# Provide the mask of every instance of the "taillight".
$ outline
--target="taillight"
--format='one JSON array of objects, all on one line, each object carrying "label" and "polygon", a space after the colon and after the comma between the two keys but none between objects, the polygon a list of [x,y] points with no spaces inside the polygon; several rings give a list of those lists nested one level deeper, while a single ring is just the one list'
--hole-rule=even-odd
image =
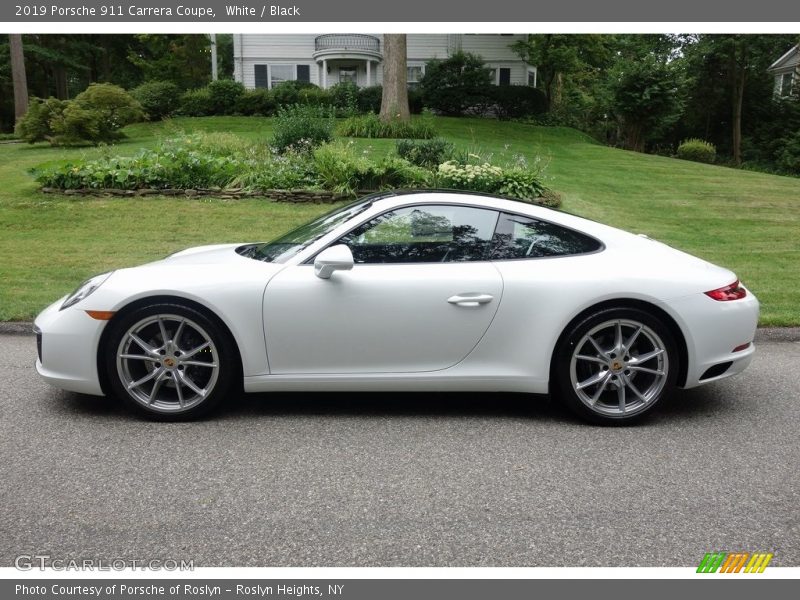
[{"label": "taillight", "polygon": [[713,290],[705,292],[706,295],[717,301],[728,301],[742,299],[747,295],[746,289],[740,285],[739,279],[726,286]]}]

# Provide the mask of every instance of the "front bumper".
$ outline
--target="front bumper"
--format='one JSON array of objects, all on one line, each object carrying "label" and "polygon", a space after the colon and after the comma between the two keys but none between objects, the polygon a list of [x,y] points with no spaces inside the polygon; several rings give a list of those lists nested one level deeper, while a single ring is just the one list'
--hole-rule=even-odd
[{"label": "front bumper", "polygon": [[106,322],[93,319],[82,310],[71,306],[63,311],[59,310],[65,298],[61,298],[41,312],[37,317],[34,324],[37,334],[38,354],[36,368],[41,377],[52,386],[69,391],[94,395],[103,395],[97,369],[97,354],[101,334]]}]

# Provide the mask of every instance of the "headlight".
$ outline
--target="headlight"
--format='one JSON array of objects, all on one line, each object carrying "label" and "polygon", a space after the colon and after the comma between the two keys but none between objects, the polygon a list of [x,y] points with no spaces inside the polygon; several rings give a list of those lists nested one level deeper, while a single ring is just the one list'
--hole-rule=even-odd
[{"label": "headlight", "polygon": [[97,275],[83,282],[67,297],[60,308],[60,310],[63,310],[78,303],[90,295],[104,283],[113,272],[109,272],[103,274]]}]

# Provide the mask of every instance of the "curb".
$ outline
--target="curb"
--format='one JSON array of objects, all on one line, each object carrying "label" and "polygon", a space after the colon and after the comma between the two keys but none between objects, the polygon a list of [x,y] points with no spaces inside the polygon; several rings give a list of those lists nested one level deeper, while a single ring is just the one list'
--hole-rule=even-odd
[{"label": "curb", "polygon": [[[763,328],[758,328],[754,340],[756,344],[768,342],[774,343],[779,342],[787,343],[800,342],[800,327],[767,327]],[[0,322],[0,335],[33,335],[33,322],[8,321]]]},{"label": "curb", "polygon": [[4,322],[0,322],[0,335],[33,335],[33,322],[6,321]]}]

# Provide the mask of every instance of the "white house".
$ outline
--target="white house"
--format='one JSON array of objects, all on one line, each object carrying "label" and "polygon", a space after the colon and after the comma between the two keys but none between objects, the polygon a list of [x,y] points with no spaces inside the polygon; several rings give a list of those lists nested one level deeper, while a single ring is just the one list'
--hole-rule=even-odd
[{"label": "white house", "polygon": [[[327,89],[338,82],[352,81],[362,88],[382,83],[383,36],[362,34],[256,34],[244,33],[233,35],[234,55],[234,77],[248,88],[271,88],[281,82],[289,80],[306,81]],[[480,55],[492,72],[495,85],[536,85],[537,68],[524,62],[510,47],[514,42],[525,39],[526,35],[508,34],[407,34],[408,83],[413,88],[424,74],[425,63],[433,59],[444,59],[459,51]]]},{"label": "white house", "polygon": [[775,82],[775,95],[781,97],[789,96],[792,92],[794,86],[800,85],[800,45],[796,45],[788,51],[771,65],[767,70],[773,74]]}]

